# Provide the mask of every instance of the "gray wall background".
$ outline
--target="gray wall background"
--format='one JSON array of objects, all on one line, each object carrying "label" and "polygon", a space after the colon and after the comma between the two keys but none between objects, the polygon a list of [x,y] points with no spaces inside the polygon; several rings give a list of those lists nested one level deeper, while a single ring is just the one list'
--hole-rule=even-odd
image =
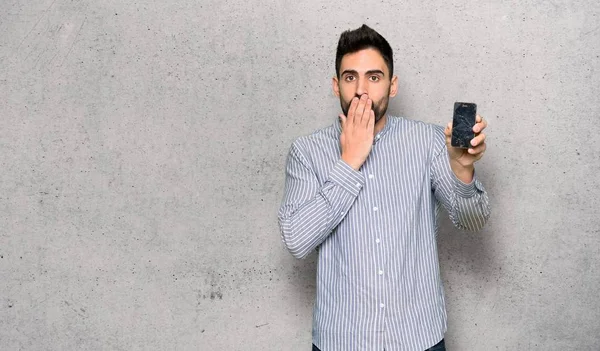
[{"label": "gray wall background", "polygon": [[297,261],[282,247],[276,216],[283,190],[285,156],[293,139],[334,122],[340,107],[331,90],[335,48],[340,32],[367,23],[385,35],[393,47],[401,91],[391,104],[391,113],[438,124],[449,122],[453,101],[474,101],[488,121],[488,151],[476,168],[491,197],[493,215],[483,232],[463,234],[444,219],[439,239],[440,259],[448,302],[449,329],[446,335],[448,350],[599,350],[600,336],[600,199],[600,136],[600,3],[596,1],[369,1],[339,4],[323,1],[300,2],[181,1],[1,0],[0,6],[0,348],[10,350],[309,350],[316,256]]}]

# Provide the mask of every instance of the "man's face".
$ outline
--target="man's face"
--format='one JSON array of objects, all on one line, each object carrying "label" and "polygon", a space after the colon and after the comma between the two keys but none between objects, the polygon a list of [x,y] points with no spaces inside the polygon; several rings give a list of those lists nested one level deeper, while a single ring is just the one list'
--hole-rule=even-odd
[{"label": "man's face", "polygon": [[348,111],[352,98],[366,94],[373,102],[372,108],[375,114],[375,122],[384,116],[388,108],[389,98],[395,96],[397,92],[397,77],[390,78],[388,67],[380,53],[374,49],[369,48],[343,56],[340,67],[340,77],[333,77],[333,88],[335,95],[339,97],[342,110],[345,116],[348,116]]}]

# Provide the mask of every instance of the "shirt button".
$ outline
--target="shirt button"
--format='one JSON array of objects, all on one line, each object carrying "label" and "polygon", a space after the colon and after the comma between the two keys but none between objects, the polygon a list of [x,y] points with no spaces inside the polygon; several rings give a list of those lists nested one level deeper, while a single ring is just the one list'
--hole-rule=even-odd
[{"label": "shirt button", "polygon": [[374,175],[372,174],[370,174],[368,175],[369,179],[373,179]]},{"label": "shirt button", "polygon": [[361,186],[360,183],[356,183],[356,187],[360,187]]},{"label": "shirt button", "polygon": [[384,308],[385,306],[382,302],[380,305],[381,308]]},{"label": "shirt button", "polygon": [[383,270],[379,270],[378,274],[379,272],[379,275],[383,275],[384,271],[383,273]]},{"label": "shirt button", "polygon": [[373,207],[373,210],[376,211],[378,210],[378,207]]},{"label": "shirt button", "polygon": [[378,238],[374,241],[376,241],[376,243],[380,243],[380,239]]}]

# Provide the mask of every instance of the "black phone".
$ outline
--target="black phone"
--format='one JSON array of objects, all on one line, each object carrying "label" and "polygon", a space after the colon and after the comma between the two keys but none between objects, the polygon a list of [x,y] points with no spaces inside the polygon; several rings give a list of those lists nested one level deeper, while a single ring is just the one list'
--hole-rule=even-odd
[{"label": "black phone", "polygon": [[466,149],[472,147],[470,141],[475,137],[475,133],[473,132],[473,128],[476,122],[477,105],[475,103],[455,102],[454,106],[453,125],[451,139],[451,146]]}]

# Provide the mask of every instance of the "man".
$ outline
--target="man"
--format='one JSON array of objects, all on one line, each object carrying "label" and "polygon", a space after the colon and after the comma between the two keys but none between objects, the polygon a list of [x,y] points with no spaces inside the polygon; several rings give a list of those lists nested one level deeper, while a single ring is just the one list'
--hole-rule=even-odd
[{"label": "man", "polygon": [[474,128],[475,136],[468,150],[450,147],[451,123],[444,127],[387,115],[388,100],[397,94],[398,79],[393,73],[393,54],[389,43],[376,31],[364,25],[358,29],[342,33],[337,47],[335,76],[332,83],[334,93],[339,97],[343,113],[333,125],[297,139],[291,146],[286,167],[285,193],[279,213],[279,220],[284,244],[295,257],[302,258],[318,248],[317,289],[313,321],[313,350],[331,351],[376,350],[445,350],[443,338],[447,327],[444,293],[439,268],[436,242],[437,218],[441,204],[445,207],[456,227],[466,230],[479,230],[487,220],[490,212],[487,194],[474,172],[474,162],[481,158],[486,148],[484,130],[487,124],[478,114]]}]

